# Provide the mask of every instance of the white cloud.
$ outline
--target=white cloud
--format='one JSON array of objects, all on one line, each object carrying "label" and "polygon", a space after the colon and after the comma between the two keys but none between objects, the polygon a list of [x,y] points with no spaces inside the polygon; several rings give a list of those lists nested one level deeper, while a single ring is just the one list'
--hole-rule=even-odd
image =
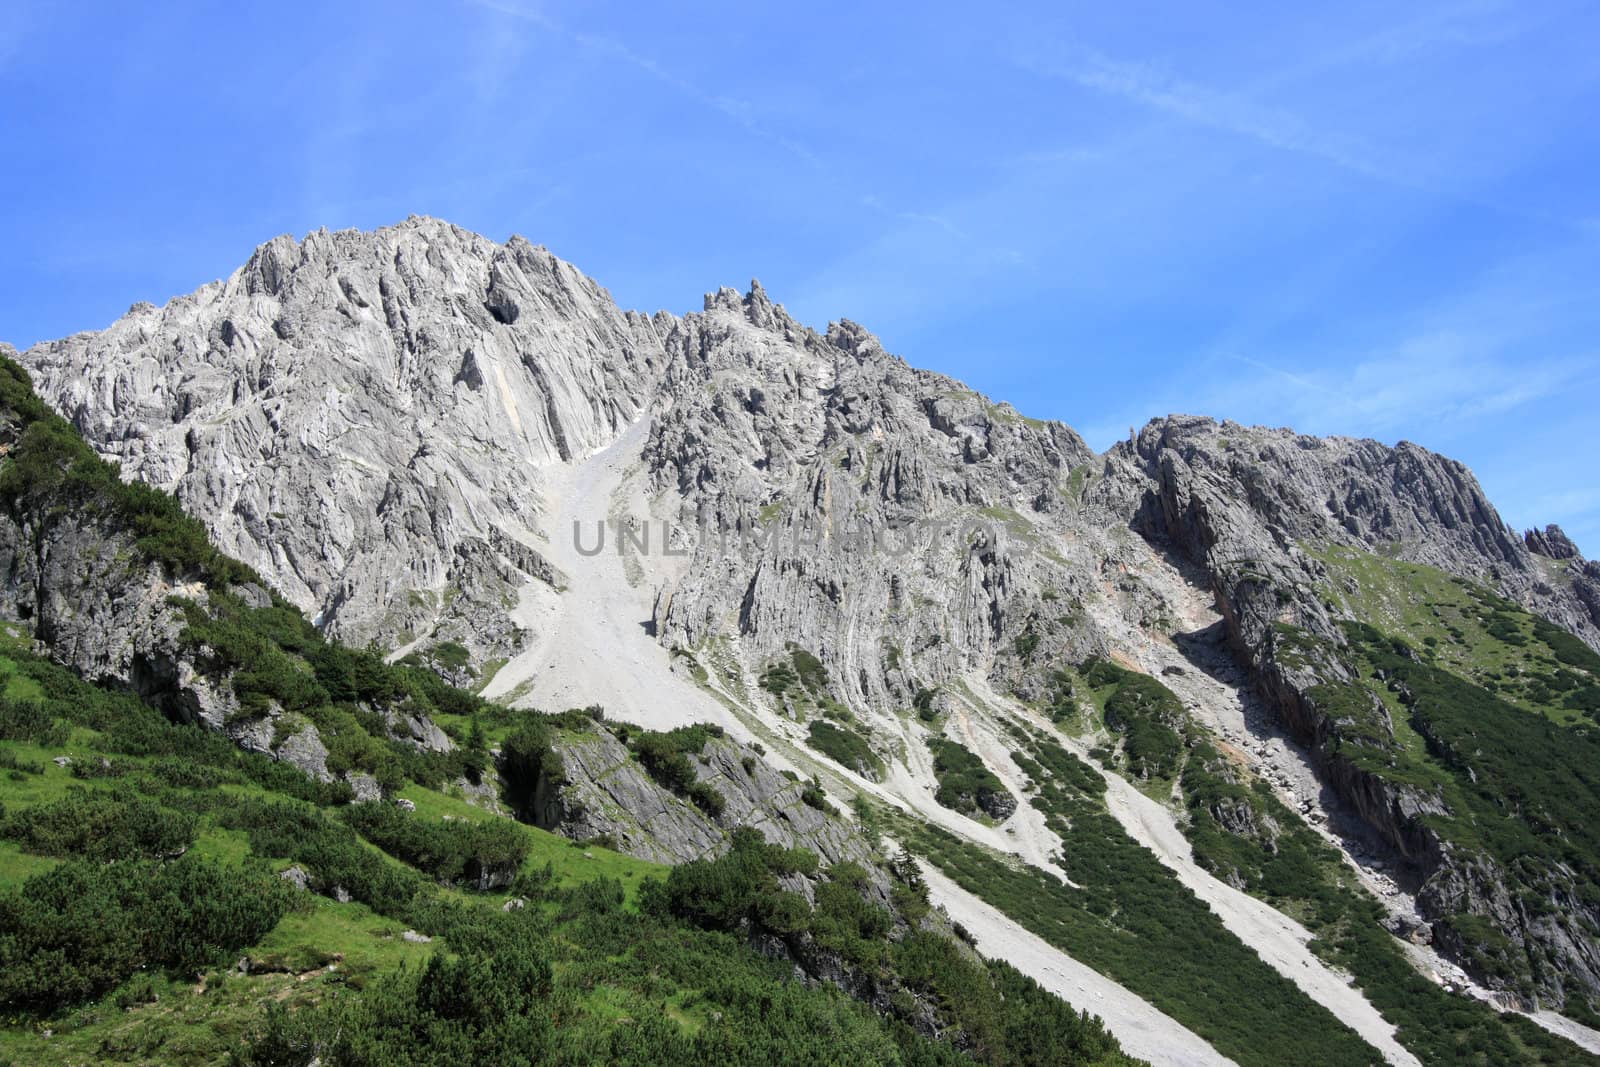
[{"label": "white cloud", "polygon": [[1398,184],[1414,184],[1390,164],[1379,160],[1374,150],[1354,139],[1318,130],[1288,110],[1259,103],[1244,94],[1227,92],[1176,76],[1150,63],[1120,61],[1086,49],[1074,63],[1026,64],[1040,74],[1067,80],[1094,91],[1133,102],[1186,121],[1246,137],[1269,147],[1315,157],[1359,174]]},{"label": "white cloud", "polygon": [[1534,501],[1540,511],[1552,517],[1549,521],[1560,522],[1600,513],[1600,486],[1568,489],[1542,495]]},{"label": "white cloud", "polygon": [[[1311,122],[1288,108],[1262,101],[1282,93],[1286,86],[1313,84],[1316,76],[1366,61],[1397,65],[1403,57],[1440,47],[1482,46],[1515,35],[1524,27],[1505,21],[1478,17],[1500,13],[1493,2],[1464,5],[1403,23],[1319,56],[1303,56],[1282,70],[1257,73],[1245,90],[1228,90],[1180,76],[1155,63],[1116,58],[1087,47],[1058,47],[1047,60],[1025,55],[1020,64],[1038,75],[1068,82],[1109,97],[1124,100],[1197,127],[1223,132],[1272,149],[1324,162],[1340,170],[1453,204],[1468,205],[1521,219],[1541,222],[1589,233],[1593,220],[1549,212],[1537,203],[1514,203],[1485,198],[1472,189],[1471,173],[1479,161],[1457,154],[1449,159],[1407,151],[1407,144],[1394,134],[1392,122],[1387,144]],[[1358,73],[1340,72],[1333,91],[1359,81]],[[1380,116],[1366,115],[1369,130],[1381,128]],[[1405,99],[1396,98],[1392,106],[1403,114]]]}]

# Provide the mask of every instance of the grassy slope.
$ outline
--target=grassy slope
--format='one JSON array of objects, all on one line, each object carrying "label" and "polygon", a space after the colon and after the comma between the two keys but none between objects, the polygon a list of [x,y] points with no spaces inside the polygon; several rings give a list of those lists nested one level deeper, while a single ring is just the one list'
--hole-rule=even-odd
[{"label": "grassy slope", "polygon": [[[1338,751],[1358,766],[1392,781],[1412,785],[1442,799],[1450,814],[1426,817],[1429,826],[1461,849],[1485,853],[1509,874],[1512,890],[1533,902],[1554,892],[1600,906],[1600,698],[1600,657],[1579,641],[1482,587],[1422,566],[1334,549],[1322,555],[1332,574],[1325,596],[1364,624],[1349,624],[1346,658],[1360,673],[1359,691],[1325,687],[1328,700],[1354,706],[1368,693],[1383,701],[1393,725],[1393,741],[1357,723]],[[1482,968],[1530,992],[1528,980],[1544,963],[1536,958],[1520,959],[1479,922],[1448,918]],[[1591,1018],[1597,1005],[1573,1003],[1566,1009]]]},{"label": "grassy slope", "polygon": [[[370,843],[353,838],[345,848],[375,861],[380,872],[351,883],[356,899],[346,903],[299,891],[289,911],[257,942],[220,955],[199,973],[153,968],[130,974],[99,998],[36,1014],[19,1013],[0,1032],[0,1059],[18,1063],[212,1063],[244,1048],[269,1025],[262,1008],[277,1004],[323,1026],[324,1039],[361,1014],[370,993],[383,1004],[422,970],[454,956],[458,931],[470,946],[489,936],[493,960],[512,958],[511,926],[525,915],[549,975],[550,1048],[557,1063],[614,1059],[618,1040],[646,1061],[675,1062],[714,1054],[731,1062],[767,1062],[781,1049],[805,1061],[971,1063],[951,1045],[929,1043],[830,987],[806,987],[791,981],[792,964],[764,959],[733,936],[641,908],[645,885],[660,886],[664,868],[524,827],[515,828],[527,846],[520,880],[507,890],[481,893],[431,882]],[[188,760],[181,774],[205,768],[230,780],[192,788],[173,786],[171,759],[144,753],[148,736],[110,734],[81,725],[107,696],[78,683],[45,706],[76,725],[64,743],[0,740],[16,767],[0,773],[7,834],[78,790],[96,793],[129,788],[167,811],[195,815],[191,852],[233,866],[265,861],[280,869],[294,861],[317,872],[319,851],[303,852],[304,837],[258,836],[260,810],[298,811],[318,826],[339,826],[341,809],[282,794],[238,775],[227,758]],[[965,997],[943,1001],[974,1034],[989,1034],[974,1052],[990,1063],[1029,1062],[1027,1050],[1066,1040],[1082,1056],[1064,1062],[1127,1064],[1093,1021],[1059,1015],[1050,1035],[1028,1034],[1026,1017],[1048,1001],[1028,980],[953,958],[889,948],[879,932],[846,940],[885,980],[927,990],[938,1002],[959,970]],[[401,793],[418,807],[413,820],[505,824],[503,817],[412,781]],[[29,856],[12,846],[0,853],[0,871],[12,887],[61,860]],[[5,662],[15,678],[46,677],[60,693],[61,671],[17,653]],[[194,734],[143,708],[148,734],[180,738]],[[837,916],[811,920],[819,937],[841,937]],[[850,915],[867,906],[853,892],[829,897]],[[529,902],[523,912],[502,910],[514,894]],[[995,993],[976,998],[974,982],[996,982]],[[400,937],[414,928],[433,936],[428,944]],[[234,973],[228,961],[248,956],[250,973]],[[377,883],[397,878],[407,892],[398,896]],[[139,745],[119,746],[118,737],[139,736]],[[717,893],[714,882],[690,888],[695,892]],[[118,770],[104,777],[102,758]]]},{"label": "grassy slope", "polygon": [[901,837],[960,884],[991,903],[1035,933],[1143,997],[1245,1067],[1271,1067],[1282,1063],[1365,1064],[1376,1061],[1376,1052],[1267,965],[1221,925],[1217,917],[1147,851],[1130,838],[1105,810],[1101,776],[1042,734],[1017,728],[1017,760],[1038,786],[1033,801],[1063,840],[1062,862],[1076,889],[1032,867],[1020,866],[935,828],[906,823],[896,828]]},{"label": "grassy slope", "polygon": [[[1058,674],[1057,696],[1043,711],[1061,728],[1100,740],[1092,755],[1132,778],[1147,794],[1165,802],[1177,796],[1198,862],[1305,924],[1319,936],[1313,947],[1330,962],[1347,969],[1384,1016],[1397,1025],[1399,1039],[1426,1063],[1591,1063],[1593,1058],[1515,1014],[1498,1013],[1477,1001],[1447,993],[1415,972],[1396,941],[1380,925],[1382,911],[1330,848],[1264,784],[1242,773],[1213,747],[1161,681],[1093,660]],[[1092,800],[1099,788],[1078,761],[1040,732],[1017,729],[1017,761],[1035,782],[1032,801],[1048,814],[1064,841],[1066,862],[1080,859],[1071,876],[1089,891],[1076,893],[1043,874],[931,829],[903,828],[909,840],[963,885],[989,900],[1041,936],[1116,978],[1244,1063],[1309,1054],[1270,1044],[1268,1018],[1303,1016],[1306,1007],[1249,966],[1208,967],[1214,944],[1226,948],[1232,937],[1203,915],[1173,938],[1164,925],[1188,910],[1182,893],[1158,884],[1171,877],[1158,867],[1146,872],[1137,853],[1124,853],[1124,835]],[[1223,1011],[1207,990],[1221,976],[1228,990],[1251,987],[1250,1008]],[[1230,807],[1249,811],[1261,834],[1229,832],[1212,812]],[[1426,746],[1400,714],[1399,735],[1407,746]],[[1327,1023],[1306,1015],[1296,1030],[1317,1035]],[[1431,572],[1450,589],[1460,589],[1453,579]],[[1520,622],[1532,639],[1535,623],[1525,618]]]},{"label": "grassy slope", "polygon": [[[1435,665],[1487,689],[1520,709],[1541,715],[1562,726],[1581,726],[1595,722],[1580,701],[1599,682],[1600,658],[1569,636],[1551,633],[1552,627],[1486,588],[1429,567],[1335,546],[1313,552],[1331,571],[1322,593],[1347,618],[1367,623],[1389,637],[1401,639]],[[1570,651],[1580,663],[1563,663],[1551,641]]]}]

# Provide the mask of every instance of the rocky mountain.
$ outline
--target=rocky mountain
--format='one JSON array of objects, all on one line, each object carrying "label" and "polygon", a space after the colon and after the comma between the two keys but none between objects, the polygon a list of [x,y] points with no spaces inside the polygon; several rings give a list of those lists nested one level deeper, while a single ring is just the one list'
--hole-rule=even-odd
[{"label": "rocky mountain", "polygon": [[[1431,722],[1403,667],[1384,666],[1342,620],[1353,620],[1424,643],[1402,650],[1420,673],[1446,666],[1469,683],[1434,697],[1461,706],[1480,699],[1491,716],[1525,714],[1496,681],[1490,658],[1532,643],[1541,653],[1509,669],[1531,675],[1545,667],[1576,667],[1589,687],[1600,674],[1600,657],[1565,634],[1596,645],[1595,573],[1557,527],[1519,539],[1501,520],[1463,466],[1404,441],[1393,450],[1369,441],[1317,438],[1184,417],[1157,421],[1107,455],[1108,484],[1144,484],[1132,525],[1158,544],[1169,545],[1204,572],[1226,623],[1228,640],[1284,723],[1311,750],[1324,777],[1367,827],[1399,854],[1424,915],[1439,922],[1433,932],[1463,955],[1474,955],[1451,930],[1451,915],[1483,915],[1532,962],[1512,985],[1558,1003],[1600,987],[1600,903],[1580,888],[1599,873],[1586,849],[1544,857],[1468,835],[1460,824],[1479,821],[1452,792],[1458,783],[1405,751],[1406,726],[1418,729],[1430,753],[1476,788],[1480,766],[1493,775],[1525,761],[1529,766],[1600,757],[1587,728],[1550,737],[1546,754],[1527,743],[1496,754],[1492,720],[1468,725],[1476,752],[1459,753]],[[1408,562],[1499,590],[1504,599],[1476,593],[1463,609],[1379,561]],[[1410,623],[1374,606],[1371,594],[1388,583],[1401,611],[1429,611],[1431,620]],[[1583,807],[1593,787],[1582,781],[1573,795],[1522,798],[1509,803]],[[1525,636],[1508,609],[1514,604],[1563,629],[1536,621]],[[1372,670],[1399,700],[1392,704],[1359,683]],[[1448,620],[1489,621],[1487,634],[1471,639]],[[1507,800],[1496,785],[1494,816],[1503,816]],[[1536,816],[1537,832],[1567,836]],[[1575,693],[1560,705],[1569,712],[1584,706]],[[1554,703],[1547,695],[1524,702]]]},{"label": "rocky mountain", "polygon": [[[371,765],[349,764],[329,770],[328,748],[316,725],[275,699],[250,700],[239,684],[245,663],[200,635],[226,628],[236,609],[271,611],[279,604],[255,574],[211,550],[203,528],[164,496],[117,481],[65,424],[34,396],[25,374],[9,359],[0,360],[0,453],[6,460],[0,483],[0,617],[21,627],[59,663],[86,679],[127,688],[176,719],[224,733],[244,749],[267,753],[324,782],[341,781],[356,795],[378,796],[379,786]],[[423,720],[415,720],[419,735],[444,748],[450,742]],[[410,718],[395,708],[388,712],[398,732],[407,733]]]},{"label": "rocky mountain", "polygon": [[442,628],[489,654],[516,646],[502,602],[528,580],[557,581],[532,544],[542,492],[538,468],[594,452],[640,415],[664,360],[657,327],[644,317],[620,312],[601,289],[556,258],[519,240],[503,246],[428,219],[373,234],[318,234],[301,243],[284,237],[261,247],[241,272],[159,309],[138,304],[109,332],[38,347],[29,361],[44,391],[128,476],[176,492],[188,510],[207,519],[221,548],[271,577],[276,587],[333,633],[358,644]]},{"label": "rocky mountain", "polygon": [[447,686],[429,668],[332,643],[242,564],[221,554],[168,494],[122,480],[33,391],[22,367],[0,355],[0,930],[0,1053],[7,1063],[408,1063],[483,1050],[495,1061],[605,1063],[621,1048],[636,1062],[866,1062],[1138,1064],[1102,1026],[1005,964],[984,959],[931,901],[914,859],[889,855],[812,782],[768,765],[761,750],[708,725],[661,733],[607,720],[597,707],[549,715],[512,711]]},{"label": "rocky mountain", "polygon": [[[1391,926],[1429,931],[1421,970],[1528,1010],[1555,1007],[1568,1034],[1600,1001],[1600,927],[1585,883],[1595,856],[1575,821],[1517,798],[1498,779],[1528,742],[1507,734],[1469,756],[1431,695],[1457,683],[1483,695],[1485,715],[1550,724],[1553,751],[1586,753],[1594,724],[1583,703],[1600,677],[1600,574],[1556,528],[1519,537],[1504,524],[1466,467],[1423,449],[1169,415],[1098,456],[1066,425],[1036,420],[890,354],[861,325],[839,321],[820,333],[795,321],[760,288],[719,290],[685,316],[623,312],[593,280],[518,237],[501,246],[436,220],[415,218],[388,229],[272,240],[235,274],[159,309],[140,304],[107,330],[40,345],[20,355],[41,391],[127,479],[171,490],[217,541],[334,637],[381,646],[514,706],[605,706],[607,715],[663,728],[710,721],[844,798],[1020,860],[1066,887],[1081,883],[1058,809],[1044,799],[1070,763],[1107,782],[1103,809],[1281,977],[1311,999],[1342,997],[1338,1018],[1391,1062],[1412,1062],[1406,1032],[1375,986],[1357,993],[1245,877],[1222,878],[1198,829],[1214,806],[1227,834],[1275,854],[1273,827],[1293,819],[1342,859],[1341,892],[1378,893]],[[585,766],[587,823],[554,812],[546,821],[582,836],[627,837],[641,855],[683,859],[727,829],[681,805],[665,838],[649,829],[650,787],[605,731],[568,764]],[[1559,836],[1566,850],[1519,863],[1490,812]],[[1200,745],[1214,745],[1232,794],[1199,807]],[[699,774],[741,779],[733,750],[702,757]],[[1364,625],[1410,650],[1401,665],[1351,625]],[[982,794],[1008,803],[963,811],[938,799]],[[1113,682],[1094,663],[1119,663],[1153,684]]]}]

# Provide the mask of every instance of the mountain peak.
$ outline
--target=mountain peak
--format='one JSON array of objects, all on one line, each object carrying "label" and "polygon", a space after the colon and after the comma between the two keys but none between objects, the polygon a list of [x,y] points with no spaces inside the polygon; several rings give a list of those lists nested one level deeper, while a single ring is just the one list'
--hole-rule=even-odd
[{"label": "mountain peak", "polygon": [[1562,560],[1582,559],[1577,547],[1564,532],[1559,525],[1549,524],[1542,530],[1527,530],[1524,534],[1524,541],[1529,551],[1549,559]]},{"label": "mountain peak", "polygon": [[752,278],[747,292],[741,295],[737,289],[726,286],[721,287],[715,292],[706,294],[703,303],[703,311],[708,314],[719,311],[730,312],[741,315],[751,324],[762,329],[784,332],[802,330],[802,326],[793,319],[782,305],[773,302],[759,280]]}]

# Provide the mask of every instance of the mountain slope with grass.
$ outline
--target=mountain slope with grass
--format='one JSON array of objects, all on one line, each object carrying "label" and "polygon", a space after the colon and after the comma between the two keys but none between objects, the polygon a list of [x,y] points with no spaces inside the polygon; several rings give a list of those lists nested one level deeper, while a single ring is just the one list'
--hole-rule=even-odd
[{"label": "mountain slope with grass", "polygon": [[[571,784],[558,735],[601,731],[597,713],[515,714],[446,685],[428,669],[337,646],[261,588],[256,575],[211,548],[202,529],[163,494],[125,484],[35,397],[20,367],[0,359],[0,539],[13,561],[0,652],[0,1055],[14,1063],[443,1063],[492,1057],[498,1063],[689,1062],[1037,1063],[1132,1064],[1104,1028],[1005,964],[982,960],[931,907],[914,863],[890,863],[827,814],[824,856],[748,825],[724,824],[695,861],[668,868],[512,819],[497,796],[535,822],[536,794]],[[712,731],[670,735],[609,727],[649,777],[716,819],[737,806],[695,772],[724,753]],[[315,762],[253,740],[265,731],[317,737],[323,756]],[[748,822],[776,822],[784,808],[738,798]],[[139,668],[163,655],[170,670]]]},{"label": "mountain slope with grass", "polygon": [[1600,930],[1591,893],[1596,855],[1585,814],[1595,795],[1591,756],[1600,726],[1591,707],[1600,671],[1584,600],[1590,568],[1579,555],[1557,560],[1535,553],[1503,526],[1464,471],[1410,447],[1379,468],[1396,500],[1381,508],[1349,486],[1352,475],[1382,460],[1361,443],[1333,442],[1191,420],[1165,423],[1113,451],[1110,464],[1135,464],[1147,480],[1135,525],[1202,569],[1221,610],[1228,642],[1283,727],[1303,745],[1322,780],[1360,828],[1388,852],[1436,947],[1511,1004],[1547,1006],[1590,1021],[1600,988]]},{"label": "mountain slope with grass", "polygon": [[[5,612],[79,676],[120,687],[352,797],[393,802],[414,786],[463,797],[592,846],[693,869],[746,940],[905,1022],[925,988],[863,983],[884,957],[810,952],[823,935],[793,899],[722,886],[730,871],[818,904],[848,900],[746,847],[750,827],[775,848],[804,851],[893,915],[906,894],[879,851],[889,839],[941,872],[954,920],[1012,932],[1013,965],[1093,1013],[1097,996],[1060,978],[1086,966],[1117,984],[1107,1023],[1152,1062],[1581,1063],[1600,1053],[1591,764],[1600,574],[1556,528],[1520,536],[1505,526],[1467,469],[1427,450],[1169,415],[1098,456],[1075,433],[905,363],[854,322],[809,329],[760,288],[718,290],[687,315],[625,313],[593,280],[518,237],[501,246],[436,220],[413,218],[393,228],[272,240],[232,276],[159,309],[141,304],[108,330],[37,346],[18,357],[95,451],[122,464],[114,478],[57,421],[40,431],[70,463],[25,448],[9,480],[16,543],[62,547],[17,553]],[[454,830],[391,825],[393,816],[350,827],[361,840],[481,893],[502,891],[507,869],[448,846]],[[164,495],[171,490],[221,547],[249,562],[214,579],[172,569],[207,548]],[[122,502],[114,537],[81,517],[84,488]],[[146,569],[117,597],[129,561]],[[363,1015],[327,1026],[365,1034]],[[891,919],[892,945],[915,925]]]}]

